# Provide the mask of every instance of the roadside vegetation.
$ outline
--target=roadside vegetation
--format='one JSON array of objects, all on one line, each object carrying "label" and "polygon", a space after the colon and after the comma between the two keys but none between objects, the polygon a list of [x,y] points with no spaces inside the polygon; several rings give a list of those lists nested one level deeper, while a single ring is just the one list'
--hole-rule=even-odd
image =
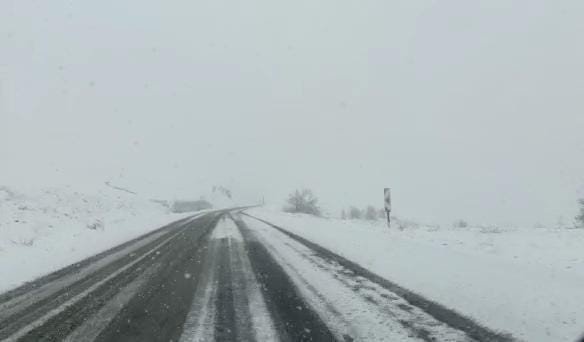
[{"label": "roadside vegetation", "polygon": [[[302,213],[322,217],[323,213],[318,203],[318,199],[310,189],[303,189],[295,191],[289,195],[284,208],[284,212],[295,213]],[[382,208],[377,208],[371,204],[363,208],[355,206],[351,206],[341,209],[339,217],[343,220],[361,220],[373,222],[386,220],[386,211]],[[513,230],[519,228],[514,226],[504,226],[484,224],[472,224],[468,221],[464,219],[457,219],[452,224],[452,228],[461,229],[477,229],[485,233],[498,233],[502,231]],[[559,218],[555,228],[562,229],[584,228],[584,197],[578,200],[579,209],[573,224],[566,224],[562,218]],[[420,224],[413,221],[400,219],[396,217],[392,216],[392,225],[401,230],[414,228],[418,228]],[[536,224],[534,228],[542,229],[552,227],[541,224]],[[439,230],[440,225],[425,225]]]},{"label": "roadside vegetation", "polygon": [[582,228],[584,228],[584,198],[583,198],[578,201],[580,207],[579,209],[579,213],[576,217],[576,223],[577,227]]},{"label": "roadside vegetation", "polygon": [[321,216],[321,210],[318,204],[318,199],[310,189],[304,189],[298,190],[289,195],[284,211],[291,213],[302,213],[317,216]]},{"label": "roadside vegetation", "polygon": [[369,221],[386,220],[386,214],[384,209],[379,209],[374,206],[370,205],[362,209],[355,206],[350,206],[349,208],[341,210],[340,218],[344,220],[348,219],[353,220],[361,220],[361,219]]}]

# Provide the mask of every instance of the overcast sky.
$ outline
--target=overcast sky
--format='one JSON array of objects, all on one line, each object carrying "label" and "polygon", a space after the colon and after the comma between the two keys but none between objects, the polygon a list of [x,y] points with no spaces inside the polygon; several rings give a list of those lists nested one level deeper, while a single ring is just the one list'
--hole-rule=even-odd
[{"label": "overcast sky", "polygon": [[0,0],[0,184],[91,185],[111,180],[156,197],[194,197],[214,184],[230,185],[238,197],[250,202],[265,196],[267,201],[280,202],[295,187],[312,187],[326,208],[336,215],[342,206],[382,204],[382,187],[393,188],[395,215],[431,222],[448,223],[460,217],[478,223],[511,223],[532,226],[535,222],[555,223],[561,215],[569,223],[576,214],[575,200],[584,194],[584,5],[582,1],[514,1],[264,0],[240,1],[214,0],[164,1],[136,0],[64,1]]}]

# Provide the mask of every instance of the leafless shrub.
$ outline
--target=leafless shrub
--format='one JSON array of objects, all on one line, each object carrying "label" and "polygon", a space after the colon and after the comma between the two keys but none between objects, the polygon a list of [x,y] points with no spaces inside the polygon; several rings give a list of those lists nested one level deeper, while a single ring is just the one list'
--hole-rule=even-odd
[{"label": "leafless shrub", "polygon": [[317,216],[321,216],[321,211],[318,205],[318,200],[311,190],[307,189],[297,190],[293,193],[289,195],[284,211],[292,213],[303,213],[312,215]]},{"label": "leafless shrub", "polygon": [[392,226],[396,226],[399,230],[403,230],[408,229],[408,230],[421,228],[420,227],[420,225],[416,222],[409,220],[403,219],[399,219],[396,217],[392,216],[391,218],[392,224]]},{"label": "leafless shrub", "polygon": [[469,225],[467,221],[461,219],[459,220],[458,220],[453,223],[453,227],[456,228],[468,228]]}]

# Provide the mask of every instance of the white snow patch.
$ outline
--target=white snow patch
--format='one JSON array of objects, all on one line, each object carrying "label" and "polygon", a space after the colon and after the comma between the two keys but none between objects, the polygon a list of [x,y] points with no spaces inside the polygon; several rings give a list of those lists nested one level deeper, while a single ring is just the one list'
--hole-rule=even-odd
[{"label": "white snow patch", "polygon": [[82,193],[66,188],[42,189],[18,189],[0,186],[0,275],[0,293],[20,285],[28,281],[66,266],[160,227],[171,222],[192,215],[192,213],[178,215],[169,213],[167,208],[144,198],[105,187],[91,194]]},{"label": "white snow patch", "polygon": [[226,216],[223,216],[213,231],[211,238],[213,240],[219,240],[225,238],[231,239],[240,242],[244,241],[238,229],[233,221]]}]

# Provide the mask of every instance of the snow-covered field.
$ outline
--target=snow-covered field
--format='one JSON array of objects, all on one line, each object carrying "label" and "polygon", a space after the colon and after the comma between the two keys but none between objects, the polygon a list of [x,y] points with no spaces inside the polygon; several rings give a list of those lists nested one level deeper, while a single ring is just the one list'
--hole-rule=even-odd
[{"label": "snow-covered field", "polygon": [[65,188],[44,189],[16,188],[0,186],[0,293],[43,275],[105,250],[174,221],[193,214],[171,214],[166,207],[135,195],[105,187],[88,194]]},{"label": "snow-covered field", "polygon": [[491,328],[506,331],[525,341],[575,341],[584,331],[584,251],[584,230],[571,229],[519,229],[509,230],[487,229],[440,229],[425,227],[401,231],[394,229],[390,230],[382,223],[317,218],[305,215],[284,213],[262,208],[247,211],[252,215],[266,220],[317,243],[355,262],[392,281],[473,318]]}]

